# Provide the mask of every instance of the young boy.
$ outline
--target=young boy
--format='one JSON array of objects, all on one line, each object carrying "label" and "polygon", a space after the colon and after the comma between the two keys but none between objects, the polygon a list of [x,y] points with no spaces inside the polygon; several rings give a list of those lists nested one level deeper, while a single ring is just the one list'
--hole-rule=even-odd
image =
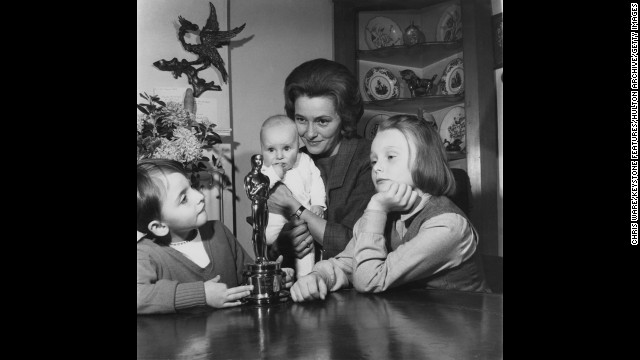
[{"label": "young boy", "polygon": [[[299,151],[299,137],[295,123],[285,115],[274,115],[264,121],[260,131],[261,148],[264,161],[262,172],[270,178],[270,189],[279,181],[283,182],[292,193],[294,198],[307,209],[319,216],[322,217],[326,208],[326,199],[325,188],[319,170],[308,155]],[[278,236],[283,227],[288,221],[284,216],[274,213],[270,213],[265,236],[268,244],[272,244]],[[314,263],[314,255],[312,251],[301,259],[296,259],[296,276],[300,277],[309,273]]]},{"label": "young boy", "polygon": [[[208,221],[202,193],[192,188],[180,163],[171,160],[157,159],[138,160],[137,169],[137,231],[146,235],[137,242],[137,314],[170,313],[198,306],[206,305],[217,308],[223,308],[240,305],[240,299],[250,294],[253,286],[239,286],[242,282],[243,264],[251,259],[229,230],[220,221]],[[287,287],[291,286],[292,269],[283,269],[287,275]]]}]

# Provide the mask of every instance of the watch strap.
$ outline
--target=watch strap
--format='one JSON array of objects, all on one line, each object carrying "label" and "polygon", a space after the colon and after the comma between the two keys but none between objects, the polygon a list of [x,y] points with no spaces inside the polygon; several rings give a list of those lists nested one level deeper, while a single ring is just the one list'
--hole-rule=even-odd
[{"label": "watch strap", "polygon": [[292,216],[298,218],[296,219],[300,219],[300,217],[304,210],[306,210],[307,209],[303,206],[300,206]]}]

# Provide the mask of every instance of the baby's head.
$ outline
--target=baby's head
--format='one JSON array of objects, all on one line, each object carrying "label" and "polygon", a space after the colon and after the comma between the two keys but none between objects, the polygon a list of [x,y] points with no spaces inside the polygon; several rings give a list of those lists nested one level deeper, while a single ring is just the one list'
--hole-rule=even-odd
[{"label": "baby's head", "polygon": [[284,115],[274,115],[265,120],[261,128],[260,134],[261,148],[265,166],[270,166],[275,165],[283,167],[285,172],[293,167],[297,160],[299,145],[299,138],[296,125],[293,120]]},{"label": "baby's head", "polygon": [[180,163],[176,161],[163,159],[144,159],[137,162],[137,230],[152,238],[156,238],[155,242],[168,243],[172,240],[169,234],[177,234],[182,236],[206,223],[207,219],[203,194],[192,188]]},{"label": "baby's head", "polygon": [[387,190],[389,180],[406,184],[435,196],[450,195],[455,191],[455,180],[447,163],[446,154],[440,136],[427,122],[412,115],[396,115],[382,121],[378,126],[376,135],[371,145],[372,179],[378,192]]}]

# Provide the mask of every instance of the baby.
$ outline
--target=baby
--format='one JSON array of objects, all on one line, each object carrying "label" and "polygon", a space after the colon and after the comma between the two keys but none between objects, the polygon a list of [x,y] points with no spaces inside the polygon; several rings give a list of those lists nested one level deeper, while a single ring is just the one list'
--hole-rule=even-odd
[{"label": "baby", "polygon": [[[261,172],[270,178],[270,189],[279,181],[283,182],[292,193],[294,198],[306,208],[322,218],[326,208],[325,189],[319,170],[308,155],[299,151],[299,137],[295,123],[285,115],[274,115],[265,120],[261,128],[260,136],[262,153],[264,160],[264,165]],[[265,235],[268,244],[272,244],[278,236],[283,227],[288,221],[284,216],[274,213],[270,213]],[[314,265],[314,253],[311,252],[301,259],[296,259],[296,276],[300,277],[309,273]]]}]

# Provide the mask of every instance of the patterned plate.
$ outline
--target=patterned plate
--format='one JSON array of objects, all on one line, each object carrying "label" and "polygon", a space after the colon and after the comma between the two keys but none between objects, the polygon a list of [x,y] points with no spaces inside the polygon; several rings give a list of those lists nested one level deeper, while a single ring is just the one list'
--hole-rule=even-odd
[{"label": "patterned plate", "polygon": [[373,140],[375,136],[377,131],[378,125],[381,121],[390,117],[390,115],[384,114],[377,114],[370,118],[367,122],[364,133],[364,137],[369,140]]},{"label": "patterned plate", "polygon": [[445,116],[440,126],[440,137],[442,138],[446,151],[463,151],[466,146],[466,119],[464,106],[455,106]]},{"label": "patterned plate", "polygon": [[403,33],[399,26],[392,20],[388,18],[379,16],[374,18],[369,21],[365,28],[365,39],[369,49],[373,50],[379,48],[399,45],[403,45]]},{"label": "patterned plate", "polygon": [[366,73],[363,84],[366,93],[370,100],[384,100],[399,97],[399,92],[398,81],[391,71],[382,67],[373,67]]},{"label": "patterned plate", "polygon": [[437,41],[456,41],[462,39],[462,22],[461,15],[460,6],[456,5],[452,5],[446,9],[441,17],[437,27],[436,36]]},{"label": "patterned plate", "polygon": [[456,95],[462,93],[464,90],[464,79],[463,58],[457,58],[449,63],[446,67],[440,80],[444,83],[441,89],[443,95]]}]

